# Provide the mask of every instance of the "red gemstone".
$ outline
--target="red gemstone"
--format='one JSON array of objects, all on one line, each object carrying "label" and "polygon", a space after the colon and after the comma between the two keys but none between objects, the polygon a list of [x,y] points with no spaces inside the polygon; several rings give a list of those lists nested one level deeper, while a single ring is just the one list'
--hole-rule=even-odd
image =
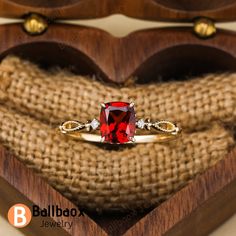
[{"label": "red gemstone", "polygon": [[129,105],[131,104],[130,103],[120,102],[110,102],[105,104],[105,106],[101,108],[100,119],[100,127],[101,135],[105,142],[114,143],[124,143],[128,142],[134,137],[136,125],[135,126],[136,121],[134,107]]}]

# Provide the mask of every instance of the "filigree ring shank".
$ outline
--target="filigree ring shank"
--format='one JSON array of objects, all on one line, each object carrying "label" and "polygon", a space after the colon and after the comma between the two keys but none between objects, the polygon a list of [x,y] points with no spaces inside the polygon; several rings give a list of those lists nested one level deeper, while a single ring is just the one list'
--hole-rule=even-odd
[{"label": "filigree ring shank", "polygon": [[[92,142],[103,142],[115,144],[138,143],[159,142],[163,142],[168,141],[174,139],[179,135],[180,131],[179,127],[175,124],[169,121],[163,120],[153,122],[149,119],[142,119],[136,120],[134,109],[134,103],[116,102],[109,102],[111,103],[101,104],[101,108],[100,121],[94,119],[85,123],[75,120],[71,120],[63,122],[59,127],[60,131],[62,133],[78,140]],[[99,131],[100,129],[100,135],[98,131]]]}]

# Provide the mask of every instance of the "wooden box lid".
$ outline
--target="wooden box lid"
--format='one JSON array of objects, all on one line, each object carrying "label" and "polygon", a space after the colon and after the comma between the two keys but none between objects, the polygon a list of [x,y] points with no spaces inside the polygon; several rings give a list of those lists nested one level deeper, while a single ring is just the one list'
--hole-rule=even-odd
[{"label": "wooden box lid", "polygon": [[236,0],[214,0],[210,1],[200,0],[196,1],[192,0],[181,0],[177,1],[173,0],[117,0],[113,1],[109,0],[59,0],[55,1],[39,0],[35,1],[29,0],[0,0],[0,16],[7,17],[20,18],[30,13],[39,13],[51,19],[73,19],[94,18],[107,16],[113,14],[120,13],[127,16],[149,20],[166,21],[182,21],[187,22],[199,17],[207,17],[217,21],[232,21],[236,20]]}]

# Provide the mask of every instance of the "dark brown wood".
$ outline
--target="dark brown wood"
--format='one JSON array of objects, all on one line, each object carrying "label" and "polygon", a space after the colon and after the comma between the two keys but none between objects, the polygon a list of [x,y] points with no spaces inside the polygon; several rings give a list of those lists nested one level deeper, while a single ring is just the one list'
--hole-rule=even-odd
[{"label": "dark brown wood", "polygon": [[[19,203],[24,204],[32,209],[33,203],[30,201],[22,194],[15,188],[11,185],[4,179],[0,176],[0,213],[3,217],[7,219],[8,209],[9,211],[10,207],[14,205]],[[71,234],[67,233],[62,227],[46,228],[40,227],[42,223],[43,219],[49,222],[53,222],[52,218],[47,217],[43,218],[44,217],[33,217],[28,227],[26,227],[19,229],[20,231],[26,235],[37,236],[41,235],[42,236],[46,235],[55,236],[68,236]]]},{"label": "dark brown wood", "polygon": [[182,78],[187,75],[193,75],[210,72],[223,71],[236,71],[236,33],[220,30],[215,37],[207,40],[202,40],[196,37],[190,28],[177,28],[153,29],[136,32],[124,38],[116,38],[103,31],[97,29],[68,25],[57,24],[53,25],[41,36],[30,36],[22,30],[21,24],[0,25],[0,59],[9,54],[16,54],[46,66],[55,65],[68,66],[74,71],[81,74],[95,74],[99,78],[119,83],[123,82],[132,76],[140,78],[139,82],[154,80],[161,76],[165,79],[172,78]]},{"label": "dark brown wood", "polygon": [[[1,197],[5,195],[10,195],[9,188],[5,188],[6,184],[3,182],[5,181],[18,190],[22,195],[26,197],[25,200],[23,197],[23,203],[29,204],[29,201],[38,206],[42,208],[47,208],[48,205],[57,205],[63,209],[77,208],[77,207],[51,187],[40,177],[36,175],[33,171],[27,168],[1,146],[0,149],[0,176],[4,181],[1,181],[1,191],[5,194],[1,194]],[[80,217],[53,217],[54,221],[62,220],[66,221],[73,222],[73,227],[70,229],[66,229],[69,234],[74,236],[79,234],[80,235],[88,236],[87,232],[92,233],[89,235],[95,235],[99,236],[106,235],[104,231],[93,221],[85,215]],[[17,198],[19,199],[19,195],[16,195],[16,200],[14,196],[10,203],[15,203]],[[9,199],[0,198],[8,205]]]},{"label": "dark brown wood", "polygon": [[[51,25],[45,34],[38,36],[30,36],[23,31],[21,24],[0,25],[0,59],[10,54],[15,54],[29,59],[36,62],[45,67],[56,65],[65,66],[80,74],[96,74],[99,79],[120,83],[124,82],[131,76],[139,77],[138,82],[142,83],[158,79],[160,75],[166,80],[173,77],[183,79],[188,75],[202,74],[206,72],[227,71],[236,71],[236,34],[228,31],[219,31],[215,37],[207,40],[201,40],[194,35],[191,28],[152,29],[134,33],[124,38],[115,38],[103,31],[91,28],[58,24]],[[74,225],[73,230],[67,232],[73,235],[119,235],[123,234],[132,235],[162,235],[166,233],[176,235],[183,233],[188,234],[196,221],[203,231],[196,231],[197,235],[201,236],[211,230],[236,211],[235,204],[232,200],[236,193],[235,187],[236,173],[236,150],[231,155],[196,179],[166,202],[152,211],[140,212],[130,212],[126,214],[106,215],[97,215],[87,212],[86,216],[75,219],[70,219]],[[4,148],[0,148],[1,152],[0,159],[0,175],[4,180],[1,184],[6,181],[32,202],[43,208],[50,204],[59,205],[63,208],[76,207],[56,191],[32,171],[28,169],[13,156],[8,153]],[[211,214],[213,218],[210,223],[205,220]],[[216,213],[220,208],[222,213],[218,218]],[[187,228],[182,232],[182,224]],[[98,224],[94,224],[94,219]]]},{"label": "dark brown wood", "polygon": [[195,17],[203,16],[211,18],[217,21],[231,21],[236,20],[236,0],[216,0],[208,1],[200,0],[196,1],[192,0],[182,0],[178,1],[172,0],[112,0],[114,1],[108,0],[59,0],[55,1],[39,0],[35,1],[29,0],[0,0],[0,16],[9,17],[15,17],[19,18],[31,12],[39,13],[53,20],[58,19],[72,19],[93,18],[107,16],[116,13],[121,13],[125,15],[137,18],[168,21],[192,21]]},{"label": "dark brown wood", "polygon": [[[99,225],[97,225],[86,215],[79,218],[66,218],[54,217],[55,222],[62,219],[73,223],[73,229],[68,231],[69,234],[74,236],[81,235],[89,235],[93,236],[106,235],[140,235],[157,236],[165,234],[169,236],[183,236],[187,235],[200,236],[204,236],[233,214],[236,212],[236,204],[235,200],[236,194],[236,148],[229,155],[215,166],[207,171],[202,175],[193,180],[189,185],[178,192],[171,198],[152,211],[144,217],[144,213],[140,213],[133,211],[126,214],[104,215],[97,216],[90,213],[90,217],[96,220]],[[27,168],[12,155],[1,146],[0,163],[0,173],[1,205],[6,205],[3,211],[5,216],[9,207],[19,201],[29,206],[33,203],[43,208],[49,205],[59,205],[62,209],[76,207],[69,201],[51,187],[31,170]],[[32,224],[32,228],[28,229],[24,229],[24,232],[33,233],[43,232],[38,226],[41,219],[33,219],[35,220]],[[102,222],[102,218],[106,218],[106,223]],[[19,191],[12,190],[12,186]],[[62,231],[60,235],[65,235]],[[9,197],[4,198],[4,196],[13,196]]]},{"label": "dark brown wood", "polygon": [[[236,211],[236,179],[229,184],[221,190],[211,197],[201,205],[187,217],[182,221],[175,226],[169,231],[167,233],[168,236],[178,236],[189,235],[196,236],[201,235],[201,236],[205,235],[209,235],[213,229],[222,224],[230,216],[234,215]],[[220,209],[219,206],[224,206]],[[202,222],[207,222],[203,225]]]},{"label": "dark brown wood", "polygon": [[215,166],[207,171],[202,175],[197,178],[167,201],[151,212],[141,220],[126,233],[125,236],[141,235],[158,236],[164,235],[173,236],[186,236],[190,235],[197,236],[202,236],[206,235],[210,232],[226,219],[236,212],[236,203],[235,199],[236,195],[236,149],[229,154],[230,155]]}]

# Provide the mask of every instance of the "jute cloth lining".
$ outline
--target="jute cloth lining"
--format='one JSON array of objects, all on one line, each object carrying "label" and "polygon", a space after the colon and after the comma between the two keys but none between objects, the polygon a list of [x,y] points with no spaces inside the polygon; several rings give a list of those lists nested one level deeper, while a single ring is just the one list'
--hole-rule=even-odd
[{"label": "jute cloth lining", "polygon": [[[81,207],[92,210],[124,210],[152,206],[166,199],[193,178],[224,158],[234,143],[231,132],[225,129],[223,124],[235,124],[235,100],[236,74],[207,75],[203,78],[193,80],[186,82],[174,82],[157,85],[145,85],[127,88],[110,87],[94,80],[70,74],[64,71],[58,71],[54,73],[46,72],[31,63],[15,57],[8,57],[0,64],[0,81],[2,105],[0,107],[0,138],[2,143],[12,151],[28,166],[47,179],[49,183]],[[55,124],[69,118],[86,119],[98,116],[98,105],[99,101],[120,100],[126,100],[130,98],[135,101],[138,116],[144,117],[172,119],[179,121],[184,129],[182,136],[176,141],[165,144],[143,144],[116,150],[111,150],[88,143],[83,143],[72,140],[56,132],[50,123]],[[214,123],[220,119],[220,123]]]},{"label": "jute cloth lining", "polygon": [[132,148],[109,151],[87,143],[79,143],[58,134],[47,125],[27,116],[21,115],[0,106],[0,138],[5,146],[9,147],[22,161],[35,170],[47,179],[49,183],[81,207],[93,210],[118,210],[133,209],[143,207],[148,207],[161,201],[167,198],[194,177],[216,163],[224,157],[232,144],[233,140],[230,134],[225,129],[218,125],[204,131],[196,132],[189,134],[184,134],[177,141],[165,145],[155,144],[138,145]]},{"label": "jute cloth lining", "polygon": [[19,109],[26,114],[30,114],[39,119],[56,124],[68,119],[78,119],[85,121],[99,116],[99,103],[119,100],[123,100],[127,101],[131,100],[135,101],[137,117],[149,117],[152,119],[168,119],[178,122],[186,130],[195,130],[209,124],[215,120],[219,120],[230,123],[235,123],[236,119],[236,74],[210,74],[200,78],[191,80],[187,82],[177,82],[143,85],[128,87],[112,87],[95,80],[88,78],[71,74],[65,71],[58,71],[53,73],[41,70],[31,63],[27,61],[23,61],[16,57],[9,57],[1,63],[0,68],[1,91],[0,98],[5,99],[7,105]]}]

